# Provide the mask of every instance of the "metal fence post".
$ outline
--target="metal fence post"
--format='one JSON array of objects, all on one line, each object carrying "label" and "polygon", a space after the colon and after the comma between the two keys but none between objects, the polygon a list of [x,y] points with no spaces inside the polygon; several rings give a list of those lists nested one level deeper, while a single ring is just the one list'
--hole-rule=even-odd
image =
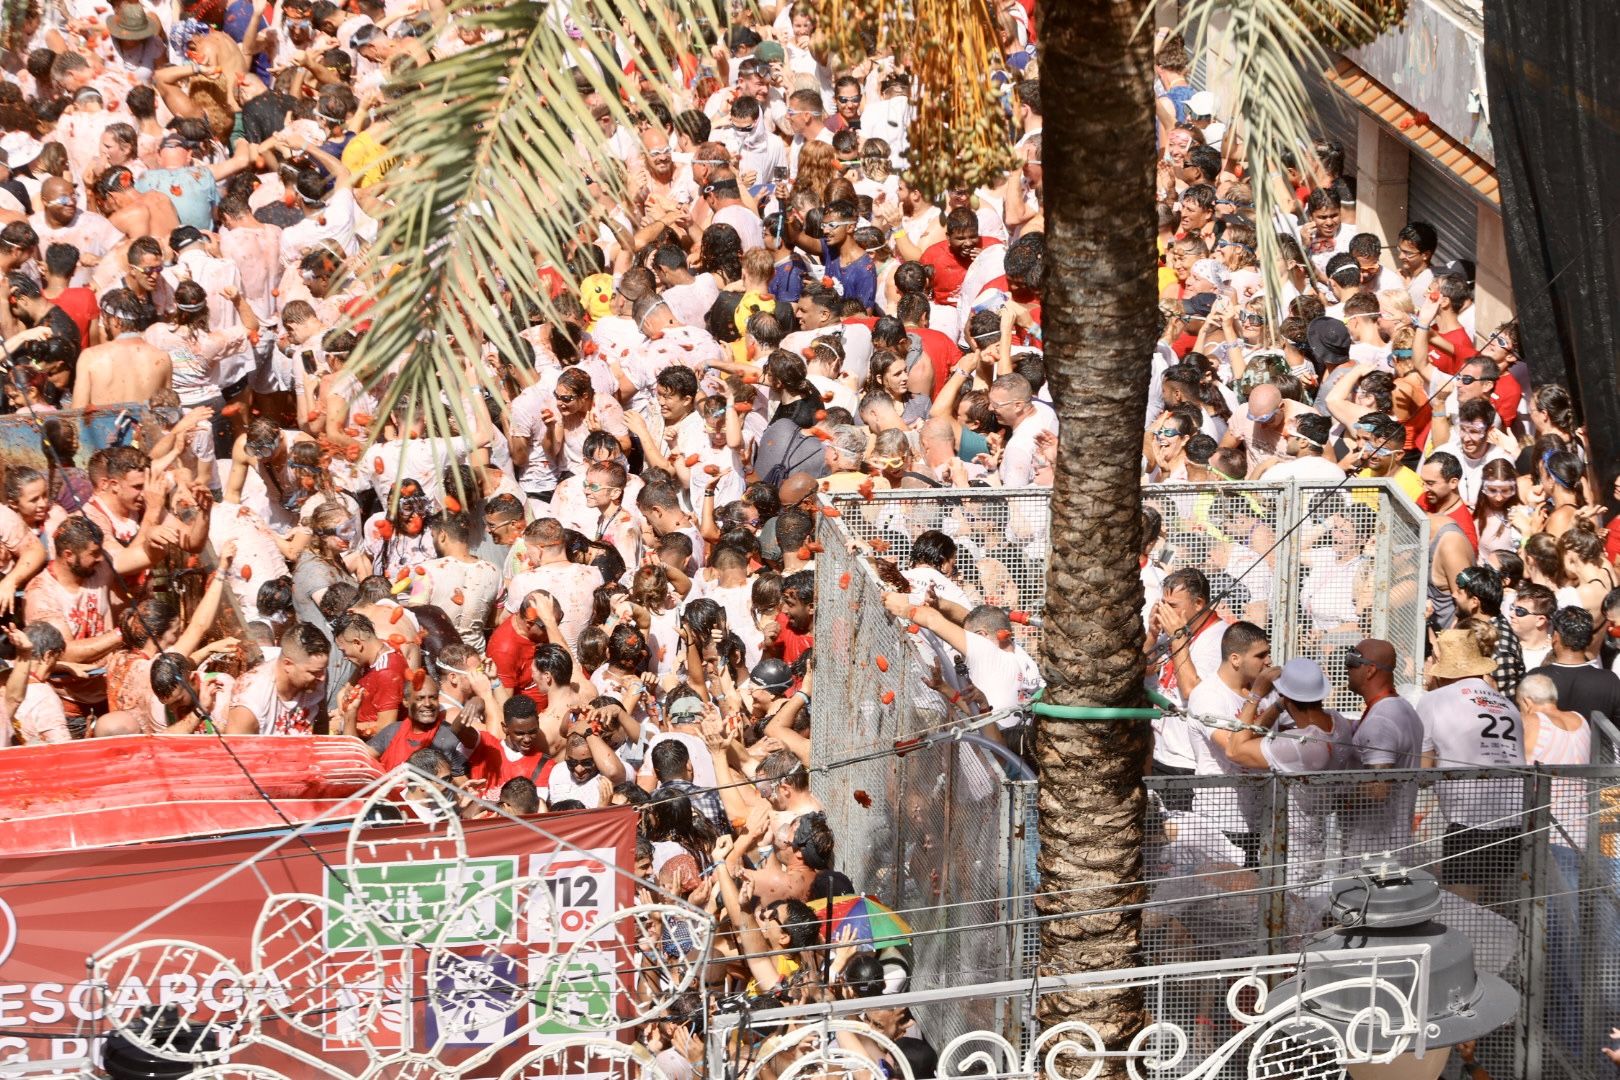
[{"label": "metal fence post", "polygon": [[1524,1038],[1515,1042],[1515,1076],[1540,1077],[1545,1050],[1546,1006],[1547,901],[1550,855],[1548,848],[1553,827],[1550,808],[1551,776],[1539,772],[1524,779],[1526,806],[1531,808],[1519,845],[1519,880],[1529,883],[1529,889],[1521,892],[1518,907],[1520,934],[1520,961],[1524,985],[1523,1012]]},{"label": "metal fence post", "polygon": [[1264,779],[1266,797],[1262,837],[1259,851],[1261,887],[1269,890],[1258,907],[1263,914],[1262,929],[1267,953],[1288,951],[1283,945],[1287,935],[1287,869],[1289,844],[1288,831],[1289,823],[1287,811],[1291,792],[1283,777],[1274,773]]}]

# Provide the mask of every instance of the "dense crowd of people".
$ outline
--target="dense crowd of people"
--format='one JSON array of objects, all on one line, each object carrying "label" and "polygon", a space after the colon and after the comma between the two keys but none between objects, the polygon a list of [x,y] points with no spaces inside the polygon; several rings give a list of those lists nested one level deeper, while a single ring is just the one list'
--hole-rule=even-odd
[{"label": "dense crowd of people", "polygon": [[[1044,271],[1041,92],[1031,3],[1001,5],[998,80],[1021,167],[993,184],[928,200],[908,182],[909,59],[886,52],[835,70],[804,4],[740,12],[628,126],[589,97],[603,137],[579,148],[597,175],[611,175],[566,267],[539,266],[554,312],[507,301],[527,352],[468,360],[482,391],[456,403],[453,435],[429,439],[422,417],[434,403],[361,385],[343,366],[365,332],[370,283],[352,272],[391,206],[390,100],[409,71],[482,40],[430,1],[194,0],[163,4],[29,6],[0,43],[0,262],[7,405],[39,428],[46,468],[10,467],[0,493],[0,612],[12,615],[0,746],[115,735],[342,734],[365,740],[385,768],[410,762],[515,815],[628,804],[642,807],[641,872],[723,919],[739,986],[786,1001],[903,986],[906,960],[839,939],[829,965],[794,956],[820,940],[811,901],[853,893],[807,775],[815,716],[816,523],[830,493],[1050,485],[1058,431],[1043,368],[1040,293]],[[1173,528],[1149,509],[1143,564],[1149,683],[1189,713],[1159,723],[1153,770],[1168,775],[1588,762],[1593,714],[1616,715],[1620,529],[1607,529],[1569,391],[1529,381],[1514,323],[1476,327],[1470,266],[1436,264],[1437,230],[1414,220],[1392,237],[1359,230],[1342,148],[1327,139],[1270,175],[1249,161],[1178,36],[1161,33],[1156,50],[1161,319],[1142,449],[1147,483],[1389,479],[1430,516],[1427,690],[1414,702],[1395,691],[1396,649],[1373,634],[1373,503],[1336,495],[1318,507],[1305,573],[1313,655],[1271,664],[1266,525],[1241,494],[1179,496]],[[1016,608],[961,524],[908,536],[888,599],[963,715],[1027,704],[1042,679],[1011,631]],[[1471,898],[1513,886],[1468,852],[1520,829],[1516,797],[1442,785],[1448,887]],[[1255,865],[1253,808],[1160,801],[1165,858]],[[1345,855],[1410,845],[1416,784],[1392,783],[1340,813]],[[84,459],[72,415],[134,403],[148,413]],[[898,1036],[920,1077],[931,1052],[903,1012],[873,1007],[867,1018]],[[1260,229],[1279,233],[1284,295],[1268,296],[1258,260]],[[1339,714],[1321,658],[1336,651],[1362,715]],[[689,1075],[695,1044],[677,1024],[662,1035],[669,1074]],[[1255,185],[1277,184],[1285,208],[1276,221],[1254,220]],[[1193,534],[1216,554],[1203,566],[1179,557]],[[1571,871],[1582,834],[1574,813],[1562,816]]]}]

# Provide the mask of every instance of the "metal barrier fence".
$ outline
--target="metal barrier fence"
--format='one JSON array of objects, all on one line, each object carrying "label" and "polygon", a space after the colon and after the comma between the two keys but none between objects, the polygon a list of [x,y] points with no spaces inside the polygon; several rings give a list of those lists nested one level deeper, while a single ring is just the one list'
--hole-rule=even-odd
[{"label": "metal barrier fence", "polygon": [[[926,632],[909,634],[883,609],[883,593],[906,589],[918,603],[929,586],[966,606],[987,602],[1039,616],[1044,604],[1050,525],[1049,488],[900,491],[834,497],[838,516],[823,518],[817,539],[816,716],[841,719],[817,724],[813,765],[826,767],[947,726],[963,713],[952,701],[965,681],[949,648]],[[1030,914],[1036,830],[1033,783],[1021,765],[968,739],[816,772],[816,791],[826,804],[842,867],[858,888],[905,912],[922,933],[914,946],[912,984],[924,988],[1021,975],[1036,969],[1039,939],[1033,924],[1015,921]],[[1357,480],[1334,492],[1329,485],[1230,484],[1154,486],[1144,496],[1165,521],[1162,572],[1193,565],[1210,576],[1224,615],[1252,618],[1270,631],[1277,661],[1304,654],[1318,658],[1335,686],[1344,687],[1342,646],[1371,634],[1392,640],[1400,658],[1397,685],[1416,686],[1422,648],[1427,567],[1426,518],[1387,480]],[[912,543],[929,529],[944,532],[958,545],[953,576],[914,567]],[[954,1019],[941,1009],[935,1020],[943,1037],[992,1024],[978,1006],[965,1002]],[[1032,624],[1013,627],[1016,641],[1034,655],[1039,632]],[[986,931],[985,924],[1010,920],[1010,926]],[[966,925],[982,929],[934,933]]]},{"label": "metal barrier fence", "polygon": [[[1515,1022],[1480,1041],[1479,1056],[1493,1076],[1592,1078],[1612,1076],[1612,1066],[1597,1052],[1620,1009],[1620,849],[1620,769],[1610,764],[1534,770],[1432,769],[1146,778],[1153,800],[1146,860],[1152,906],[1145,912],[1145,962],[1200,961],[1263,953],[1291,953],[1323,923],[1331,880],[1364,860],[1388,851],[1393,862],[1434,872],[1445,887],[1440,921],[1467,934],[1474,944],[1477,966],[1505,978],[1523,997]],[[1604,724],[1594,740],[1594,760],[1613,760],[1615,729]]]},{"label": "metal barrier fence", "polygon": [[1210,578],[1211,596],[1224,619],[1245,619],[1267,629],[1276,663],[1302,655],[1317,660],[1338,693],[1329,706],[1359,712],[1360,704],[1345,687],[1344,647],[1370,636],[1391,641],[1397,653],[1396,684],[1404,691],[1420,687],[1425,635],[1425,608],[1428,567],[1428,518],[1388,479],[1359,479],[1340,486],[1324,482],[1292,484],[1237,483],[1152,485],[1144,490],[1144,503],[1160,512],[1164,538],[1155,564],[1163,573],[1196,566]]},{"label": "metal barrier fence", "polygon": [[[1020,979],[886,995],[880,1006],[891,1013],[904,1009],[928,1032],[965,997],[1031,1006],[1046,995],[1130,989],[1141,995],[1148,1023],[1126,1050],[1107,1051],[1088,1014],[1044,1028],[1032,1026],[1025,1046],[1007,1040],[999,1030],[967,1030],[947,1040],[930,1037],[931,1055],[907,1046],[868,1014],[874,999],[832,999],[811,1005],[715,1015],[707,1031],[708,1075],[717,1080],[769,1080],[774,1077],[887,1076],[895,1080],[982,1076],[1011,1080],[1061,1080],[1098,1075],[1106,1062],[1124,1060],[1132,1078],[1232,1077],[1343,1080],[1345,1065],[1384,1065],[1404,1053],[1448,1056],[1451,1048],[1432,1046],[1426,1022],[1434,956],[1428,944],[1404,944],[1352,950],[1326,950]],[[1308,999],[1287,990],[1287,982],[1331,966],[1335,979],[1318,983]],[[1326,1001],[1362,1016],[1352,1024],[1324,1023],[1320,1003]]]},{"label": "metal barrier fence", "polygon": [[[1023,976],[1033,972],[1037,938],[1028,920],[1034,883],[1035,799],[1033,776],[1020,759],[974,734],[956,740],[812,773],[835,836],[839,863],[858,889],[899,910],[913,927],[911,986],[934,989]],[[945,727],[959,715],[950,698],[962,684],[947,648],[927,634],[908,634],[883,610],[883,593],[915,587],[900,575],[911,566],[911,541],[929,529],[942,529],[957,540],[956,579],[968,603],[993,602],[1038,614],[1044,592],[1048,497],[1044,490],[880,494],[870,502],[852,496],[835,500],[842,516],[824,519],[818,536],[815,695],[817,722],[813,766],[839,763]],[[970,1029],[1005,1029],[1018,1020],[1014,1001],[966,998],[932,1013],[930,1036],[947,1040]],[[1032,651],[1036,630],[1021,626],[1016,631]],[[865,558],[851,551],[856,540],[879,554]]]}]

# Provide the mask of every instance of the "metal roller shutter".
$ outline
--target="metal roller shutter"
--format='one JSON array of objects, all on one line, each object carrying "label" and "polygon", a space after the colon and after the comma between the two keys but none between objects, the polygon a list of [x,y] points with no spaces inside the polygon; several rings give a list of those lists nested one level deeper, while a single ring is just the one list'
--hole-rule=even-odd
[{"label": "metal roller shutter", "polygon": [[1408,221],[1424,221],[1433,226],[1438,234],[1438,248],[1435,260],[1437,268],[1459,259],[1475,260],[1477,229],[1477,203],[1473,194],[1457,180],[1450,171],[1414,148],[1409,165]]},{"label": "metal roller shutter", "polygon": [[1356,173],[1359,110],[1346,99],[1344,95],[1331,87],[1323,78],[1320,72],[1302,72],[1302,78],[1308,91],[1308,97],[1316,113],[1315,128],[1320,134],[1339,142],[1345,150],[1345,175],[1353,180]]}]

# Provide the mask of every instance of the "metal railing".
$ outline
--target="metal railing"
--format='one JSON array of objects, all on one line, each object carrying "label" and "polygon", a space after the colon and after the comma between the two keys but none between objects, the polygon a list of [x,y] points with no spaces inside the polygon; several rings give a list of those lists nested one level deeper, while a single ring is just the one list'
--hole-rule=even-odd
[{"label": "metal railing", "polygon": [[[966,715],[956,696],[967,684],[954,652],[928,632],[910,632],[883,608],[884,593],[909,589],[919,603],[929,580],[967,606],[986,602],[1033,616],[1012,628],[1016,643],[1033,655],[1037,651],[1051,529],[1048,488],[907,490],[833,497],[836,516],[822,518],[818,536],[815,688],[817,721],[812,766],[841,762],[946,728]],[[812,773],[838,844],[839,864],[857,886],[931,931],[963,926],[975,929],[920,935],[912,956],[911,985],[924,988],[1019,976],[1034,971],[1040,953],[1032,913],[1036,825],[1034,784],[1001,757],[965,739]],[[1389,639],[1401,658],[1396,684],[1407,690],[1417,685],[1427,570],[1427,519],[1388,481],[1356,480],[1335,491],[1327,484],[1156,485],[1143,494],[1165,520],[1163,555],[1144,577],[1190,565],[1207,573],[1226,617],[1251,617],[1271,632],[1274,657],[1314,656],[1337,687],[1344,685],[1342,646],[1369,634]],[[911,558],[914,541],[930,529],[950,535],[958,547],[952,578],[917,571]],[[993,1023],[985,1006],[963,1001],[957,1014],[936,1009],[930,1034],[943,1039]],[[997,1005],[1004,1027],[1020,1022]]]},{"label": "metal railing", "polygon": [[[1033,974],[1039,944],[1031,922],[1036,824],[1034,775],[1021,760],[972,733],[907,752],[813,773],[815,790],[825,803],[840,865],[858,890],[902,911],[914,929],[909,986],[929,990]],[[969,603],[994,602],[1038,614],[1044,593],[1048,492],[1038,491],[907,492],[835,500],[842,516],[824,519],[818,536],[815,695],[816,730],[812,766],[843,761],[943,730],[963,716],[952,698],[964,684],[947,646],[925,633],[909,633],[884,612],[883,593],[908,586],[899,576],[911,566],[911,542],[930,528],[948,532],[958,541],[957,574]],[[930,1036],[947,1040],[971,1029],[1014,1030],[1020,1022],[1014,1002],[978,997],[932,1011]],[[1037,630],[1021,625],[1015,631],[1030,650]]]},{"label": "metal railing", "polygon": [[[1345,1064],[1381,1064],[1401,1054],[1449,1054],[1426,1044],[1431,958],[1428,944],[1211,960],[995,982],[858,999],[714,1016],[708,1029],[708,1075],[723,1080],[763,1080],[775,1076],[889,1075],[897,1080],[974,1076],[1047,1080],[1094,1076],[1107,1059],[1124,1059],[1131,1077],[1287,1077],[1291,1080],[1340,1080]],[[876,1023],[870,1010],[906,1011],[931,1033],[966,995],[1032,1008],[1049,994],[1083,994],[1132,989],[1141,995],[1147,1024],[1124,1050],[1108,1050],[1087,1012],[1043,1028],[1032,1027],[1027,1045],[1020,1046],[996,1030],[973,1030],[931,1040],[935,1055],[922,1055]],[[1330,965],[1342,977],[1298,997],[1286,992],[1288,981]],[[1345,1014],[1361,1009],[1361,1019],[1345,1030],[1335,1030],[1315,1004],[1332,998]],[[1373,1015],[1384,1025],[1375,1036]]]},{"label": "metal railing", "polygon": [[[1152,798],[1145,863],[1152,888],[1144,925],[1144,958],[1148,963],[1294,951],[1323,925],[1330,882],[1366,858],[1388,850],[1396,863],[1435,872],[1444,887],[1440,921],[1470,936],[1479,968],[1504,977],[1522,996],[1515,1022],[1480,1041],[1480,1055],[1493,1075],[1592,1078],[1613,1075],[1598,1049],[1620,1008],[1620,899],[1616,889],[1620,827],[1620,766],[1594,765],[1519,770],[1437,769],[1145,778]],[[1601,723],[1594,756],[1613,752],[1615,731]]]}]

